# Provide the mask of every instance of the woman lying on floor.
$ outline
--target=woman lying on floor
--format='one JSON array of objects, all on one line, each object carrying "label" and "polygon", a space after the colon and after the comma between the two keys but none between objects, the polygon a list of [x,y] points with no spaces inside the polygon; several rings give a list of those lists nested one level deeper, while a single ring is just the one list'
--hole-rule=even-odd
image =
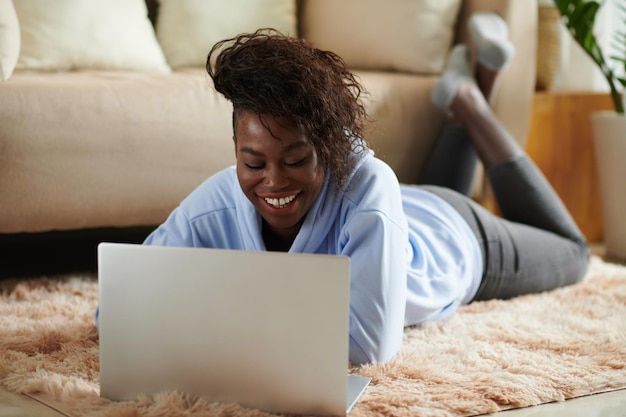
[{"label": "woman lying on floor", "polygon": [[[209,54],[206,66],[217,90],[232,102],[236,165],[214,175],[193,191],[144,242],[149,245],[190,246],[261,251],[266,250],[345,255],[351,258],[350,361],[354,364],[389,361],[401,347],[404,326],[449,318],[463,303],[494,298],[507,298],[527,293],[544,291],[578,282],[588,269],[588,250],[584,237],[547,181],[494,115],[489,104],[499,72],[514,54],[505,23],[495,14],[480,14],[471,18],[470,29],[475,52],[462,45],[454,47],[445,72],[432,93],[433,102],[454,116],[442,135],[419,185],[400,185],[393,171],[369,150],[363,134],[367,116],[360,99],[363,89],[338,55],[312,47],[303,40],[285,36],[267,29],[218,43]],[[497,217],[467,197],[479,155],[505,219]],[[469,64],[471,52],[476,54],[477,66],[475,73]]]}]

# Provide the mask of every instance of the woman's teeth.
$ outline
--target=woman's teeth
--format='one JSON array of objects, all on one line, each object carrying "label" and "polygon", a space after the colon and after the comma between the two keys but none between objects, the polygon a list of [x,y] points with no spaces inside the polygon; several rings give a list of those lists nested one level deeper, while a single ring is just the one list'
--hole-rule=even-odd
[{"label": "woman's teeth", "polygon": [[290,203],[295,199],[296,195],[292,195],[284,198],[264,198],[265,201],[272,206],[276,208],[282,208],[284,207]]}]

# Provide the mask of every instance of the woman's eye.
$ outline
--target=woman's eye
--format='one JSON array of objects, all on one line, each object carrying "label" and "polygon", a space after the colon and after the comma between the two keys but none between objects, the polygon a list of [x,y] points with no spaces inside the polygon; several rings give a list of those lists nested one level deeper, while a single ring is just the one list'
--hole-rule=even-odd
[{"label": "woman's eye", "polygon": [[263,165],[255,165],[247,164],[246,162],[245,166],[249,169],[255,170],[259,170],[263,168]]},{"label": "woman's eye", "polygon": [[296,167],[301,165],[305,163],[306,158],[304,158],[295,162],[285,162],[285,166],[286,165],[290,167]]}]

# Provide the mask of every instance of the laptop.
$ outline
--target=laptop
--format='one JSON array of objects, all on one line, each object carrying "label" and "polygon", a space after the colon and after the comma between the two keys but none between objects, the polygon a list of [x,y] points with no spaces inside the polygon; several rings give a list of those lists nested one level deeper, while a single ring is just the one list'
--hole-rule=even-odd
[{"label": "laptop", "polygon": [[167,390],[179,390],[212,401],[235,402],[247,407],[278,413],[315,415],[347,415],[372,379],[348,374],[349,312],[349,258],[341,256],[153,246],[137,244],[103,242],[98,247],[100,375],[101,396],[115,401],[132,400],[143,394],[148,395]]}]

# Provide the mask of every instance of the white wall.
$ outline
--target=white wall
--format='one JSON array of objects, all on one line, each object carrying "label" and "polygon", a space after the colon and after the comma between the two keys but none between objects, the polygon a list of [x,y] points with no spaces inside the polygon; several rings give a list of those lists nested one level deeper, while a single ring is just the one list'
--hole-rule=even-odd
[{"label": "white wall", "polygon": [[[598,68],[574,40],[563,23],[561,33],[561,47],[560,67],[553,84],[552,90],[585,91],[595,91],[602,92],[609,91],[608,83]],[[618,2],[624,2],[624,0],[604,0],[596,18],[595,34],[606,58],[614,55],[616,50],[612,42],[615,32],[619,27],[624,31],[623,23],[626,18],[619,10],[617,6]],[[618,68],[617,62],[609,59],[609,64],[615,68]],[[550,0],[543,0],[538,3],[542,5],[550,4]],[[623,67],[619,69],[623,75]]]}]

